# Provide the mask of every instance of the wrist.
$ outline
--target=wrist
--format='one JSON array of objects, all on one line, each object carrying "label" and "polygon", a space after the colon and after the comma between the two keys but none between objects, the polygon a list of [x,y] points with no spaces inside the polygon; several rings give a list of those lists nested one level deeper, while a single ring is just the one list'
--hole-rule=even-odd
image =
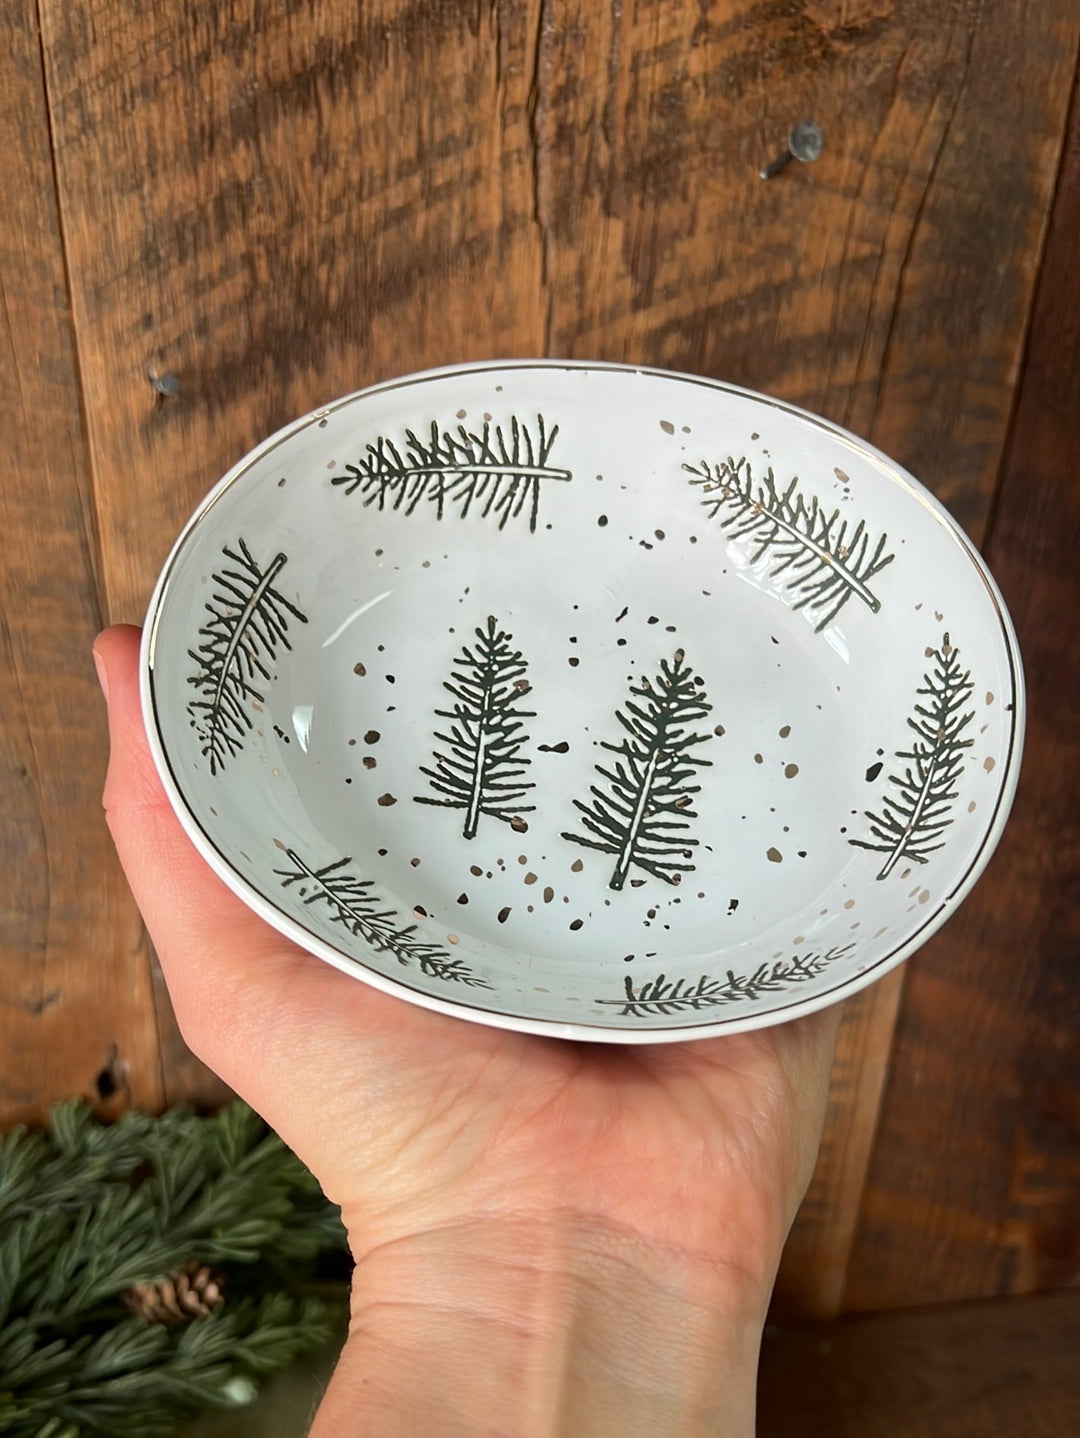
[{"label": "wrist", "polygon": [[516,1438],[595,1438],[605,1435],[693,1438],[750,1438],[753,1428],[755,1374],[769,1285],[736,1268],[576,1213],[466,1221],[395,1240],[358,1255],[349,1339],[312,1438],[336,1438],[337,1432],[406,1435],[427,1429],[448,1435],[512,1435]]}]

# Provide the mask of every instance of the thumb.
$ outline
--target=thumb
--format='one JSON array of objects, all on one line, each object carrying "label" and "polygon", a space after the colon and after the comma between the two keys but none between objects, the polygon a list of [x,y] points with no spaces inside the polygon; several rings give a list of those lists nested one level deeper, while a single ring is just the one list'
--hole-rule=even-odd
[{"label": "thumb", "polygon": [[230,1049],[235,1043],[234,1017],[241,1012],[252,1019],[267,1001],[276,1004],[282,985],[308,970],[318,983],[336,979],[352,987],[351,981],[303,953],[255,915],[211,870],[187,836],[165,793],[148,744],[139,695],[139,629],[119,625],[103,632],[94,643],[94,658],[108,706],[110,757],[103,799],[107,821],[124,870],[161,962],[180,1027],[190,1047],[229,1081]]}]

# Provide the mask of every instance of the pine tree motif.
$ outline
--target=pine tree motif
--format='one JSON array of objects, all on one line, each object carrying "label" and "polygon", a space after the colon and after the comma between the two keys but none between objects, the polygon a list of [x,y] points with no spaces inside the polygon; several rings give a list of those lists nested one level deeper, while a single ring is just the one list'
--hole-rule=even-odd
[{"label": "pine tree motif", "polygon": [[615,717],[626,732],[616,744],[603,740],[600,747],[617,756],[608,767],[597,763],[595,771],[607,781],[607,790],[591,784],[592,803],[573,800],[588,836],[564,832],[562,838],[617,856],[609,887],[621,891],[632,865],[676,885],[695,866],[688,861],[698,840],[686,833],[697,814],[690,805],[701,786],[692,782],[697,769],[712,762],[689,752],[713,736],[695,732],[692,727],[712,710],[681,648],[670,662],[661,659],[659,674],[652,680],[646,677],[630,687],[630,697]]},{"label": "pine tree motif", "polygon": [[885,552],[886,534],[873,545],[864,521],[859,520],[852,529],[836,507],[829,515],[815,496],[806,496],[799,490],[797,476],[781,491],[770,466],[762,479],[754,479],[748,459],[729,458],[717,464],[682,465],[706,497],[700,502],[733,539],[750,541],[752,564],[769,555],[770,575],[795,596],[794,609],[805,608],[818,619],[816,631],[827,628],[854,594],[875,614],[882,606],[869,587],[869,581],[895,557]]},{"label": "pine tree motif", "polygon": [[704,974],[697,980],[679,979],[672,981],[662,974],[636,988],[631,977],[625,977],[625,997],[621,999],[599,999],[600,1004],[619,1006],[619,1017],[643,1017],[701,1010],[744,1000],[756,1000],[763,994],[779,992],[791,986],[808,981],[823,972],[828,965],[850,954],[855,945],[849,944],[818,954],[792,955],[789,959],[760,964],[751,974],[737,975],[730,969],[724,979],[714,979]]},{"label": "pine tree motif", "polygon": [[288,637],[290,617],[304,624],[308,618],[273,586],[288,557],[279,552],[264,570],[256,561],[242,538],[237,551],[225,546],[222,554],[235,565],[213,573],[214,591],[206,606],[210,619],[198,632],[204,642],[188,654],[200,667],[188,680],[203,696],[186,706],[213,776],[224,768],[226,761],[242,749],[245,737],[254,725],[250,706],[264,702],[263,684],[272,680],[271,666],[279,648],[291,649]]},{"label": "pine tree motif", "polygon": [[472,840],[483,815],[522,827],[521,814],[534,811],[535,805],[520,802],[535,785],[523,777],[531,760],[520,752],[528,737],[524,731],[524,721],[536,714],[519,706],[530,687],[525,677],[527,667],[520,651],[511,648],[511,635],[500,628],[492,615],[484,628],[476,627],[476,643],[464,646],[449,679],[442,684],[454,700],[453,708],[435,710],[437,716],[448,721],[448,732],[436,731],[435,737],[446,748],[434,751],[434,767],[420,766],[439,797],[417,796],[415,802],[464,810],[463,836]]},{"label": "pine tree motif", "polygon": [[324,905],[329,909],[332,922],[343,924],[353,936],[363,939],[374,952],[391,954],[403,967],[415,962],[426,976],[473,987],[491,987],[485,980],[477,976],[460,959],[454,959],[440,946],[419,939],[416,924],[403,925],[401,918],[393,909],[382,907],[372,880],[358,878],[345,871],[352,862],[351,857],[345,857],[318,869],[311,868],[291,849],[285,849],[292,866],[291,870],[274,870],[286,889],[297,883],[305,905]]},{"label": "pine tree motif", "polygon": [[570,481],[571,471],[550,466],[548,461],[559,427],[555,424],[548,433],[543,416],[538,414],[536,435],[515,417],[511,418],[508,432],[486,419],[479,433],[458,425],[456,431],[442,428],[433,420],[427,441],[421,440],[413,430],[407,430],[403,449],[386,436],[378,437],[357,464],[346,465],[346,473],[331,479],[349,495],[359,490],[364,504],[411,514],[423,503],[432,505],[439,520],[452,508],[464,519],[472,512],[498,518],[498,528],[527,513],[530,531],[536,531],[541,487],[546,481]]},{"label": "pine tree motif", "polygon": [[974,689],[969,672],[960,668],[958,652],[945,632],[941,648],[929,652],[934,664],[915,693],[926,701],[916,704],[906,723],[916,736],[909,751],[896,751],[896,760],[905,761],[902,771],[888,776],[893,789],[882,796],[880,813],[866,811],[873,840],[849,839],[852,845],[889,855],[876,878],[884,880],[902,858],[926,864],[929,854],[944,846],[943,832],[952,821],[951,808],[958,795],[958,785],[964,764],[964,751],[972,746],[973,740],[962,736],[974,719],[975,709],[965,708]]}]

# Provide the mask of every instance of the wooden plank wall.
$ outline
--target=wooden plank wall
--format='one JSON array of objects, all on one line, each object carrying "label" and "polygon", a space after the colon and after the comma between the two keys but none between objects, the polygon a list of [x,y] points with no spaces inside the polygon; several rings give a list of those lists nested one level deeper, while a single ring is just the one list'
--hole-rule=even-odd
[{"label": "wooden plank wall", "polygon": [[[853,427],[910,466],[982,540],[994,506],[1080,49],[1076,0],[636,0],[368,0],[163,0],[157,5],[78,0],[0,0],[0,93],[9,200],[0,224],[6,326],[2,420],[14,463],[3,483],[4,856],[10,873],[0,971],[0,1120],[33,1117],[59,1095],[90,1091],[108,1060],[135,1102],[210,1101],[221,1091],[182,1049],[135,917],[108,854],[96,802],[104,744],[85,651],[98,617],[137,620],[174,534],[211,482],[262,435],[321,402],[379,378],[457,359],[545,354],[651,363],[718,376],[785,397]],[[1019,1019],[1000,1002],[946,1036],[933,1014],[935,974],[960,979],[1008,961],[1005,937],[986,919],[947,932],[909,987],[895,974],[848,1005],[821,1164],[789,1248],[777,1296],[781,1310],[819,1314],[908,1300],[913,1293],[1018,1291],[1064,1277],[1064,1268],[969,1262],[957,1226],[935,1227],[944,1163],[968,1122],[963,1102],[939,1114],[940,1139],[919,1168],[926,1201],[905,1208],[904,1167],[920,1136],[924,1064],[967,1096],[965,1044],[977,1043],[986,1075],[999,1044],[1015,1059],[1042,1040],[1036,1014]],[[802,116],[816,118],[827,135],[822,159],[762,183],[757,172]],[[1047,1146],[1055,1214],[1075,1186]],[[176,375],[180,392],[165,400],[148,383],[148,370]],[[905,1243],[924,1244],[916,1278],[903,1274]],[[998,1180],[1015,1158],[997,1141],[988,1149]],[[1038,952],[1031,983],[1050,982],[1052,954]],[[984,1251],[1003,1240],[984,1223]]]}]

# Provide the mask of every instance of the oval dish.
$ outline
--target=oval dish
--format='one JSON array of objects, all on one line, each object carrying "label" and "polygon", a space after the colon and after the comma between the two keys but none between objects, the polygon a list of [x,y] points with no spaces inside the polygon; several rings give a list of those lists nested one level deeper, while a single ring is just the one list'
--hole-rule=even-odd
[{"label": "oval dish", "polygon": [[204,858],[259,915],[317,956],[387,992],[457,1017],[558,1037],[629,1042],[681,1039],[781,1022],[853,994],[925,943],[972,887],[999,839],[1015,789],[1023,731],[1022,680],[1015,636],[997,588],[970,542],[927,490],[868,444],[796,408],[709,380],[613,365],[509,361],[436,371],[369,388],[298,421],[258,447],[216,486],[180,536],[156,587],[144,636],[143,697],[150,742],[172,804]]}]

